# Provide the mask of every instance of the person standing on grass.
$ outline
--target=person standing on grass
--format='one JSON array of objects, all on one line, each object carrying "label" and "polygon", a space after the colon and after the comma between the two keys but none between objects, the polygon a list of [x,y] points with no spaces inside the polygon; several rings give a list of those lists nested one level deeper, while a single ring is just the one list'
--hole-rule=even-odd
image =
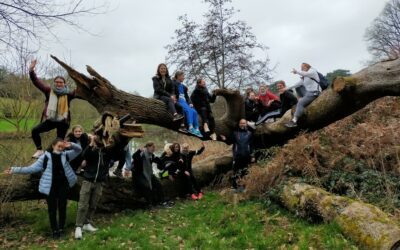
[{"label": "person standing on grass", "polygon": [[[243,191],[244,187],[238,185],[237,181],[248,173],[248,167],[249,163],[256,161],[253,154],[253,144],[252,140],[253,134],[247,127],[247,122],[244,118],[239,121],[239,127],[230,135],[229,139],[233,144],[232,148],[233,154],[233,175],[231,179],[232,188],[238,191]],[[228,139],[225,136],[221,136],[222,140]]]},{"label": "person standing on grass", "polygon": [[[81,151],[81,146],[75,143],[67,142],[60,138],[58,138],[53,141],[44,154],[41,155],[35,163],[28,167],[12,167],[4,172],[8,174],[30,174],[42,172],[42,175],[39,182],[39,192],[47,196],[48,213],[52,232],[53,239],[58,239],[64,232],[64,228],[66,219],[67,197],[69,188],[74,186],[77,181],[77,177],[70,165],[69,162],[78,156]],[[57,219],[57,210],[58,212],[58,222]],[[64,149],[69,149],[65,151]]]},{"label": "person standing on grass", "polygon": [[177,113],[175,106],[177,99],[175,95],[175,86],[170,77],[166,64],[162,63],[158,65],[156,75],[152,78],[153,84],[154,94],[154,98],[163,101],[167,106],[168,110],[173,116],[173,122],[178,120],[183,119],[183,116]]},{"label": "person standing on grass", "polygon": [[[73,126],[70,133],[66,136],[66,140],[80,145],[82,149],[82,152],[89,144],[89,136],[86,132],[85,134],[83,127],[80,125],[77,125]],[[70,164],[74,171],[78,174],[79,174],[81,169],[83,160],[82,155],[82,153],[70,162]]]},{"label": "person standing on grass", "polygon": [[160,159],[154,155],[155,149],[155,144],[152,142],[147,142],[143,149],[139,149],[132,155],[133,161],[131,167],[126,167],[125,176],[129,175],[128,171],[132,171],[132,181],[134,189],[142,196],[144,197],[150,208],[155,205],[161,205],[165,207],[171,206],[173,204],[165,201],[164,192],[161,184],[157,177],[154,175],[153,170],[152,164],[155,163],[158,165],[162,164]]},{"label": "person standing on grass", "polygon": [[99,230],[92,225],[92,219],[96,209],[97,204],[101,197],[102,193],[102,184],[107,180],[109,167],[111,159],[110,154],[105,150],[103,142],[99,139],[98,135],[91,137],[91,141],[88,147],[83,151],[82,156],[85,162],[84,166],[84,179],[81,186],[76,220],[75,239],[82,239],[82,230],[90,232],[94,232]]},{"label": "person standing on grass", "polygon": [[292,120],[285,124],[285,126],[290,128],[297,127],[297,122],[299,118],[304,112],[306,107],[310,104],[319,96],[321,90],[318,83],[320,80],[317,70],[313,68],[307,63],[302,63],[300,72],[295,69],[291,70],[293,74],[297,74],[301,76],[301,80],[290,88],[296,88],[300,86],[304,86],[305,90],[306,90],[304,96],[300,98],[296,106],[296,110],[293,116]]},{"label": "person standing on grass", "polygon": [[179,177],[183,178],[184,182],[184,190],[185,194],[190,194],[192,199],[195,200],[202,199],[203,195],[203,194],[200,188],[197,183],[196,179],[193,174],[192,167],[192,162],[193,158],[195,155],[199,155],[204,151],[205,147],[203,141],[201,145],[201,148],[197,150],[189,150],[189,146],[186,142],[182,144],[181,153],[181,157],[183,161],[183,164],[181,164],[181,168],[179,173]]},{"label": "person standing on grass", "polygon": [[206,134],[210,134],[210,138],[213,140],[216,140],[215,127],[215,120],[213,116],[211,107],[210,103],[214,103],[216,99],[216,94],[210,94],[207,89],[205,79],[198,79],[196,82],[196,86],[190,97],[191,100],[196,111],[200,114],[204,131]]},{"label": "person standing on grass", "polygon": [[57,128],[57,138],[65,138],[65,136],[69,127],[71,118],[70,115],[70,101],[75,98],[75,90],[70,90],[66,83],[65,79],[61,76],[55,76],[54,83],[51,87],[45,84],[36,76],[35,69],[38,60],[32,60],[29,67],[29,74],[32,82],[45,96],[45,106],[43,112],[42,111],[41,123],[35,126],[32,130],[32,138],[37,150],[32,157],[37,158],[45,152],[42,149],[41,139],[40,134]]}]

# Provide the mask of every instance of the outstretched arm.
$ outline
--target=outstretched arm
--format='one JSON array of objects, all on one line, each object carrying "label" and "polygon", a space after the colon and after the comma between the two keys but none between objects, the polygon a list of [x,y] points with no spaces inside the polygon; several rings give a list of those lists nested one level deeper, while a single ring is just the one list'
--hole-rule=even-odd
[{"label": "outstretched arm", "polygon": [[29,68],[29,75],[32,82],[39,90],[45,94],[49,93],[50,91],[50,87],[42,82],[37,76],[35,72],[35,67],[37,63],[37,62],[36,58],[35,60],[32,60],[30,65]]},{"label": "outstretched arm", "polygon": [[14,174],[31,174],[39,172],[43,170],[44,157],[45,159],[46,155],[44,154],[42,154],[36,162],[31,165],[27,167],[12,167],[9,173]]}]

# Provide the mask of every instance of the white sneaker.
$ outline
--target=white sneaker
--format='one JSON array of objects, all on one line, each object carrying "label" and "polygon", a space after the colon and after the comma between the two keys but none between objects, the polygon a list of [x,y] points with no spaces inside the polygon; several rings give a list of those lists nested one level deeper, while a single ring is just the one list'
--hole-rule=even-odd
[{"label": "white sneaker", "polygon": [[37,150],[32,156],[32,158],[38,159],[44,152],[43,150]]},{"label": "white sneaker", "polygon": [[80,240],[82,239],[82,231],[81,227],[76,227],[75,232],[75,239]]},{"label": "white sneaker", "polygon": [[256,129],[256,127],[255,122],[248,121],[247,124],[250,128],[255,129]]},{"label": "white sneaker", "polygon": [[210,135],[210,138],[215,141],[217,140],[217,135],[214,133]]},{"label": "white sneaker", "polygon": [[89,223],[88,224],[84,224],[82,229],[89,232],[94,232],[98,230],[98,229],[93,226]]}]

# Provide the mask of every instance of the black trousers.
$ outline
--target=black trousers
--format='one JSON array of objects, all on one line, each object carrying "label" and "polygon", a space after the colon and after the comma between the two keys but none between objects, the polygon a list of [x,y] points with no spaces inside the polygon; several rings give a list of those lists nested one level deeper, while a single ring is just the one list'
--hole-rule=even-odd
[{"label": "black trousers", "polygon": [[[52,231],[56,231],[60,229],[64,229],[66,218],[67,197],[69,188],[68,182],[66,180],[62,181],[54,181],[53,179],[53,183],[49,194],[47,197],[48,212],[50,224]],[[58,213],[58,222],[57,219],[57,211]]]},{"label": "black trousers", "polygon": [[37,149],[42,149],[42,147],[40,135],[42,133],[47,132],[56,128],[57,130],[57,137],[60,138],[65,138],[65,136],[69,127],[68,123],[64,121],[55,121],[45,120],[45,121],[39,124],[32,129],[32,138]]},{"label": "black trousers", "polygon": [[173,101],[170,97],[164,96],[160,96],[156,99],[158,99],[162,101],[167,105],[168,109],[168,111],[172,114],[173,114],[177,113],[175,107],[175,105]]},{"label": "black trousers", "polygon": [[188,172],[190,173],[190,176],[185,175],[183,172],[180,172],[179,177],[180,178],[182,179],[183,185],[183,195],[196,193],[197,194],[201,192],[201,190],[199,187],[195,177],[194,176],[192,172]]},{"label": "black trousers", "polygon": [[211,132],[213,133],[215,129],[215,120],[213,116],[211,111],[206,108],[208,107],[202,107],[196,111],[201,115],[202,124],[207,123]]},{"label": "black trousers", "polygon": [[248,172],[248,166],[250,162],[251,157],[249,156],[239,156],[234,158],[233,167],[233,176],[231,177],[231,181],[232,187],[236,189],[238,187],[237,180],[244,177]]},{"label": "black trousers", "polygon": [[152,187],[151,189],[146,179],[143,175],[136,176],[135,177],[133,173],[133,184],[134,188],[140,195],[144,197],[146,201],[150,204],[155,205],[161,202],[165,201],[165,199],[163,189],[161,184],[157,177],[154,175],[152,175],[151,180]]}]

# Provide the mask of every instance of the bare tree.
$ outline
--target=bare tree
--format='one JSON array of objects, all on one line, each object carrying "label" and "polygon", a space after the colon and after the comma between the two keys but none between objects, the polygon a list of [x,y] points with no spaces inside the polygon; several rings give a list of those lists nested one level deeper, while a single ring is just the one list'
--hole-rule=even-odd
[{"label": "bare tree", "polygon": [[82,0],[62,0],[58,1],[36,0],[2,0],[0,3],[0,43],[8,47],[15,48],[15,45],[20,43],[21,40],[33,42],[39,45],[44,35],[50,33],[53,37],[57,38],[57,35],[53,31],[56,24],[63,23],[73,27],[79,28],[81,27],[77,21],[76,16],[99,13],[106,6],[92,7],[86,7]]},{"label": "bare tree", "polygon": [[400,57],[400,0],[390,0],[385,6],[383,10],[379,16],[374,20],[371,26],[367,29],[365,34],[365,38],[368,43],[368,49],[373,56],[375,60],[388,59],[395,59]]},{"label": "bare tree", "polygon": [[[199,24],[189,20],[187,15],[180,16],[178,19],[181,23],[182,27],[176,30],[174,40],[172,44],[166,46],[168,53],[166,61],[177,68],[186,72],[189,85],[193,84],[195,79],[200,77],[205,78],[209,82],[219,88],[243,88],[252,84],[269,81],[271,80],[271,70],[269,66],[270,61],[266,52],[268,48],[264,45],[258,43],[255,35],[251,32],[251,28],[244,21],[234,20],[234,16],[237,11],[232,7],[225,6],[232,0],[205,0],[205,3],[209,4],[209,11],[203,16],[206,20],[204,24]],[[256,58],[253,53],[258,50],[261,54],[262,58]]]}]

